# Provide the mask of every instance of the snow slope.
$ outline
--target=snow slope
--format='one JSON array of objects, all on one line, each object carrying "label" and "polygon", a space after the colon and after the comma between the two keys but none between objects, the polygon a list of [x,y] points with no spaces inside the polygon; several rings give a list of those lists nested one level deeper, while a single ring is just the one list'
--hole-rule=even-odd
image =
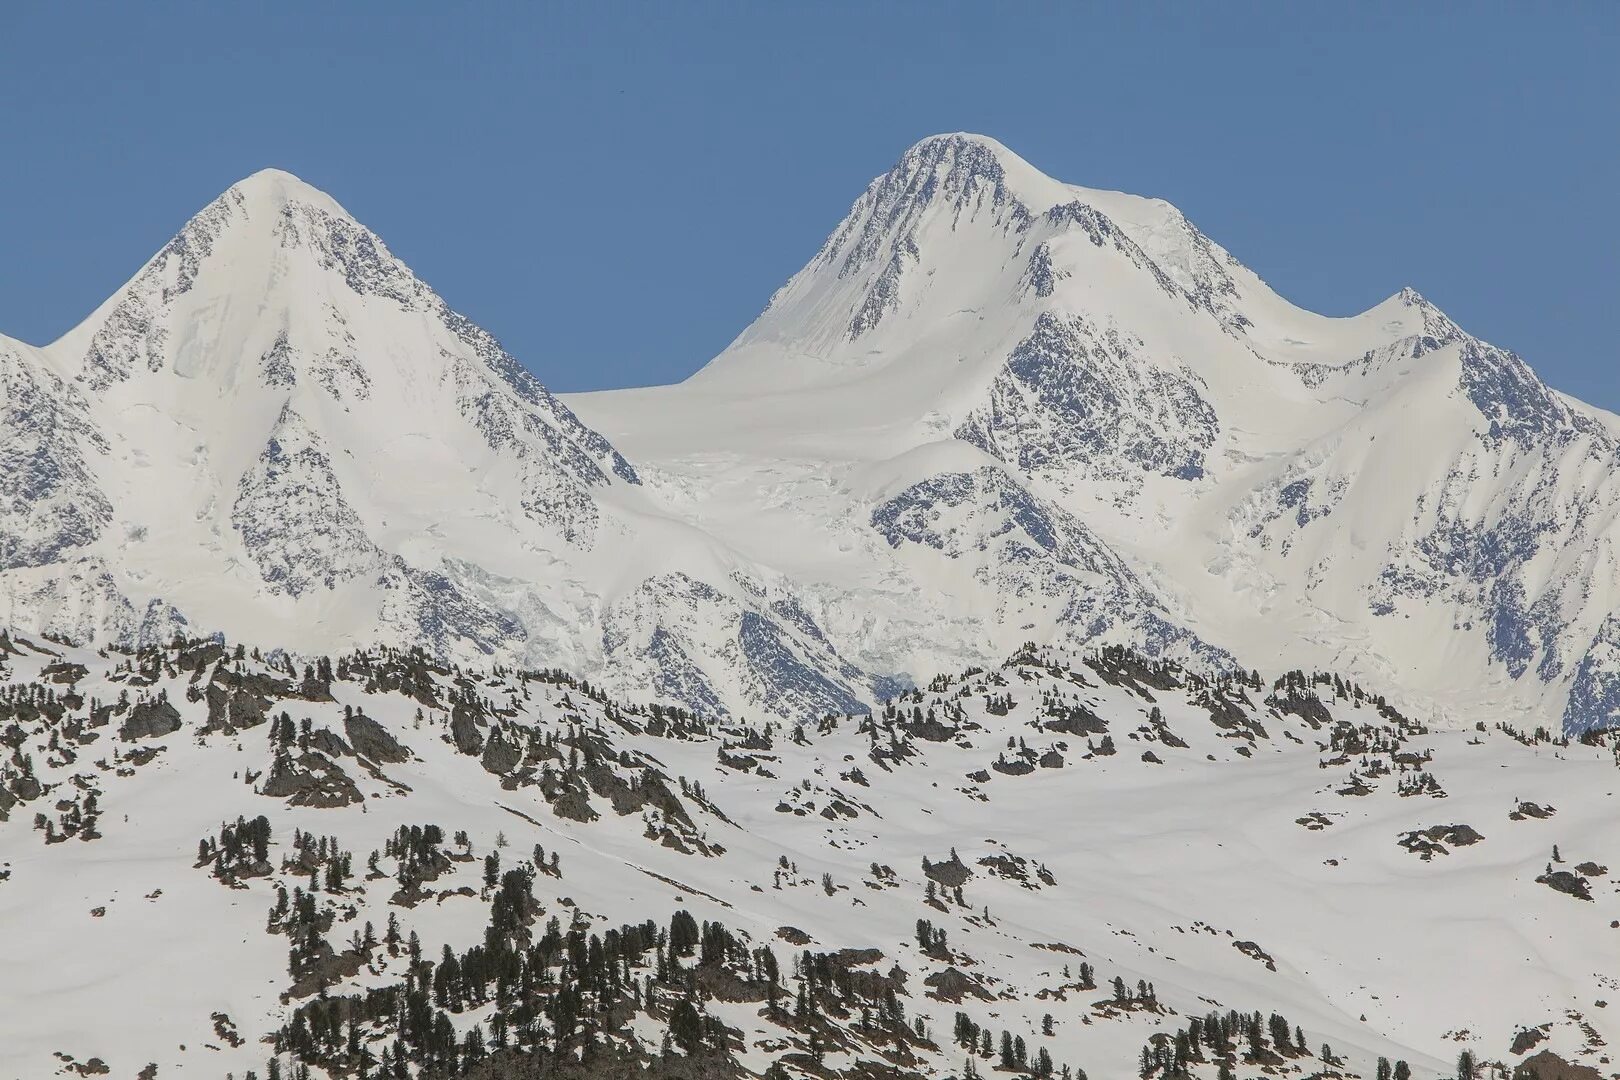
[{"label": "snow slope", "polygon": [[[508,869],[531,862],[534,844],[560,856],[560,873],[534,877],[539,916],[594,932],[687,909],[779,952],[790,999],[797,950],[878,949],[873,972],[899,967],[907,1024],[922,1018],[927,1036],[897,1048],[861,1030],[855,1010],[820,1034],[829,1070],[887,1061],[903,1076],[957,1076],[967,1054],[950,1039],[957,1011],[1095,1076],[1129,1075],[1144,1044],[1212,1011],[1280,1011],[1305,1034],[1305,1050],[1277,1058],[1270,1074],[1370,1076],[1378,1056],[1409,1060],[1418,1077],[1446,1075],[1461,1048],[1510,1068],[1541,1049],[1611,1074],[1614,920],[1619,914],[1613,820],[1620,744],[1532,739],[1508,730],[1430,731],[1337,676],[1210,680],[1121,651],[1068,655],[1030,648],[1003,664],[945,677],[875,713],[798,726],[711,725],[607,698],[559,674],[441,666],[404,652],[334,657],[335,678],[278,655],[262,660],[206,640],[132,656],[0,638],[0,925],[17,926],[0,968],[0,1075],[43,1078],[101,1060],[116,1075],[244,1076],[274,1052],[261,1040],[313,999],[317,985],[288,974],[288,942],[273,916],[277,891],[310,883],[293,833],[332,838],[354,857],[346,882],[316,890],[332,952],[346,956],[368,922],[380,938],[392,915],[430,960],[481,941],[491,905],[479,871],[492,851]],[[735,1029],[735,1060],[757,1075],[778,1060],[809,1076],[810,1029],[769,1013],[760,998],[702,992],[702,1008]],[[451,861],[415,900],[396,881],[404,860],[381,852],[400,825],[440,825]],[[198,843],[238,817],[269,819],[267,863],[232,874]],[[408,961],[379,943],[324,981],[326,997],[399,984]],[[646,1015],[607,1036],[656,1054],[662,1025]],[[1153,983],[1157,1004],[1120,1005],[1108,985]],[[1586,883],[1591,899],[1563,894],[1539,879],[1554,868]],[[491,1023],[493,1004],[454,1010],[457,1032]],[[948,935],[942,950],[919,947],[919,918]],[[381,1053],[392,1029],[366,1024],[360,1039]],[[1214,1077],[1216,1060],[1203,1058],[1191,1074]],[[1509,1045],[1528,1028],[1542,1040]]]}]

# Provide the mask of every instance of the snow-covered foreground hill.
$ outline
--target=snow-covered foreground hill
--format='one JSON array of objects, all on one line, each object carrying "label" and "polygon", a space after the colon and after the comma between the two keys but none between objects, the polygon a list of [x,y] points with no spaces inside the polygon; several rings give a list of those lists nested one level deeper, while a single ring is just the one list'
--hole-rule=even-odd
[{"label": "snow-covered foreground hill", "polygon": [[722,355],[681,386],[556,398],[485,332],[454,311],[334,200],[283,172],[256,173],[211,203],[80,327],[45,348],[0,338],[0,624],[83,642],[135,645],[216,632],[259,646],[327,652],[408,640],[445,659],[562,667],[617,691],[705,714],[806,718],[866,708],[935,671],[997,662],[1028,639],[1071,650],[1118,643],[1217,673],[1239,664],[1337,669],[1378,687],[1436,727],[1498,721],[1579,731],[1620,712],[1620,641],[1614,560],[1620,427],[1614,417],[1548,390],[1517,356],[1473,338],[1410,289],[1354,318],[1328,319],[1291,306],[1165,202],[1057,183],[987,137],[948,134],[919,142],[858,198],[821,250]]},{"label": "snow-covered foreground hill", "polygon": [[418,650],[292,660],[203,641],[127,654],[0,636],[0,1076],[283,1076],[627,1076],[655,1061],[664,1076],[960,1076],[998,1071],[1120,1077],[1147,1063],[1152,1075],[1375,1076],[1382,1056],[1421,1076],[1450,1075],[1460,1052],[1511,1069],[1529,1062],[1544,1076],[1612,1076],[1617,982],[1620,744],[1615,734],[1556,740],[1497,727],[1432,731],[1339,676],[1278,673],[1211,680],[1123,649],[1067,653],[1030,646],[1002,664],[937,678],[873,712],[800,724],[716,722],[614,699],[561,673],[441,665]]}]

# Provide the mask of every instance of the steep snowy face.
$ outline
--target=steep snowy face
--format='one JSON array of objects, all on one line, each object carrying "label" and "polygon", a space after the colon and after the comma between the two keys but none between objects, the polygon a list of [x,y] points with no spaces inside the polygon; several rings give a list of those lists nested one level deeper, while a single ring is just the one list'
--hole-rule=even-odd
[{"label": "steep snowy face", "polygon": [[808,611],[795,583],[760,568],[662,508],[625,457],[546,390],[486,332],[455,312],[333,200],[284,172],[250,176],[207,207],[84,324],[45,351],[7,343],[0,356],[7,391],[0,440],[6,520],[0,527],[0,603],[7,623],[82,640],[166,641],[176,632],[226,632],[263,646],[343,649],[381,641],[423,644],[439,656],[560,665],[614,686],[655,688],[667,700],[710,715],[741,710],[788,716],[850,711],[876,699],[882,682],[842,657]]},{"label": "steep snowy face", "polygon": [[[930,261],[938,257],[933,248],[943,232],[962,231],[951,246],[977,244],[990,248],[1028,224],[1032,212],[1016,191],[1016,179],[1009,176],[997,147],[985,140],[959,135],[928,139],[908,151],[890,172],[874,181],[808,267],[772,298],[765,315],[739,341],[780,337],[805,350],[827,352],[874,332],[908,301],[914,306],[923,302]],[[1001,267],[987,265],[956,268],[972,279],[966,291],[971,292]]]},{"label": "steep snowy face", "polygon": [[239,183],[194,217],[130,282],[79,327],[46,350],[0,347],[0,374],[6,380],[3,495],[11,505],[0,546],[0,571],[12,571],[4,590],[15,619],[77,637],[128,635],[132,611],[154,603],[203,628],[227,630],[260,641],[310,632],[332,644],[397,636],[433,640],[452,652],[510,652],[527,648],[523,625],[487,601],[468,564],[538,579],[522,569],[523,552],[591,552],[604,526],[601,496],[612,489],[634,490],[640,479],[625,458],[541,386],[493,337],[454,311],[334,201],[288,174],[267,170]]},{"label": "steep snowy face", "polygon": [[51,564],[93,544],[111,519],[111,506],[90,471],[86,456],[105,450],[105,442],[90,419],[82,395],[54,373],[26,346],[0,337],[0,571]]},{"label": "steep snowy face", "polygon": [[354,411],[358,403],[421,409],[439,393],[453,392],[456,417],[478,429],[490,447],[546,459],[556,483],[588,487],[605,483],[607,471],[632,484],[635,471],[602,437],[586,428],[488,334],[451,309],[334,201],[288,174],[270,170],[250,176],[197,215],[114,299],[51,350],[59,364],[76,375],[93,397],[115,400],[140,373],[169,375],[164,391],[171,406],[188,406],[188,385],[212,405],[222,398],[277,402],[294,393],[319,400],[323,409]]},{"label": "steep snowy face", "polygon": [[945,335],[967,333],[983,307],[1014,301],[1028,260],[1025,235],[1044,206],[1063,197],[1064,190],[991,141],[977,136],[951,135],[925,140],[909,150],[888,173],[872,182],[812,261],[772,297],[764,314],[696,379],[722,387],[775,387],[841,381],[893,367],[918,376],[917,349],[939,343]]},{"label": "steep snowy face", "polygon": [[1231,667],[1232,658],[1197,638],[1122,557],[1073,514],[1029,491],[1002,468],[986,465],[969,472],[943,472],[913,484],[873,507],[870,524],[892,548],[924,574],[926,563],[947,560],[956,573],[968,575],[990,603],[994,624],[1016,629],[1027,640],[1037,628],[1044,638],[1059,637],[1087,641],[1126,640],[1137,642],[1150,656],[1181,655],[1213,668]]},{"label": "steep snowy face", "polygon": [[[1295,308],[1166,202],[1054,182],[992,139],[962,134],[924,139],[870,185],[814,257],[721,356],[680,387],[582,398],[576,404],[649,467],[692,477],[723,459],[736,474],[728,490],[769,485],[773,502],[817,491],[827,459],[856,461],[886,478],[875,488],[851,482],[849,513],[877,530],[884,544],[782,545],[770,555],[786,573],[855,581],[897,637],[946,639],[957,658],[1015,628],[1061,641],[1107,632],[1255,663],[1344,665],[1457,723],[1488,709],[1579,729],[1620,717],[1610,614],[1620,603],[1614,579],[1616,426],[1611,418],[1549,390],[1519,357],[1474,338],[1410,288],[1358,316],[1331,319]],[[1051,551],[1011,544],[991,526],[1015,500],[1048,506],[1079,524],[1130,573],[1053,586]],[[992,580],[999,595],[954,621],[927,596],[979,597]],[[953,517],[982,522],[1001,540],[958,544]],[[1178,611],[1173,634],[1132,623],[1132,612]],[[719,515],[710,501],[703,511],[719,531],[748,522],[747,504]],[[1050,618],[1054,589],[1067,591],[1070,618]],[[972,478],[1003,475],[1022,495]],[[948,558],[916,559],[918,548],[953,552]],[[939,449],[950,440],[981,455]]]},{"label": "steep snowy face", "polygon": [[1216,414],[1204,397],[1202,383],[1189,373],[1138,363],[1136,353],[1143,345],[1114,326],[1104,328],[1082,316],[1063,317],[1043,312],[1029,335],[1012,350],[985,397],[956,431],[956,436],[1028,472],[1073,477],[1099,475],[1122,480],[1144,472],[1188,480],[1200,478],[1218,427]]},{"label": "steep snowy face", "polygon": [[[774,296],[763,315],[691,382],[691,389],[715,396],[784,398],[793,390],[829,395],[850,390],[834,414],[785,404],[771,413],[773,425],[785,438],[801,437],[809,415],[863,438],[878,427],[898,434],[883,448],[902,452],[923,437],[953,434],[1002,460],[1056,482],[1107,481],[1129,500],[1156,476],[1189,482],[1203,478],[1212,458],[1242,447],[1246,434],[1278,427],[1277,411],[1258,406],[1257,392],[1273,399],[1308,398],[1297,377],[1262,358],[1244,333],[1253,323],[1237,309],[1249,294],[1276,297],[1164,203],[1059,184],[993,141],[979,136],[951,135],[923,140],[866,190],[814,259]],[[1173,483],[1148,496],[1150,502],[1183,497]]]}]

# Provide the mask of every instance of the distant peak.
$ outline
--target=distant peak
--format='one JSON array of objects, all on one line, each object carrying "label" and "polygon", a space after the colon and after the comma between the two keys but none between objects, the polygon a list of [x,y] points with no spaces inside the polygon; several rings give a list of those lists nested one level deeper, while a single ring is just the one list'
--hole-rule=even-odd
[{"label": "distant peak", "polygon": [[1433,339],[1436,343],[1445,344],[1465,336],[1460,327],[1441,310],[1416,290],[1408,285],[1370,310],[1369,314],[1374,315],[1391,330],[1402,334],[1420,336]]},{"label": "distant peak", "polygon": [[970,149],[976,149],[999,156],[1004,155],[1018,157],[1003,144],[992,137],[970,132],[960,131],[927,136],[918,141],[907,151],[907,155],[930,155],[945,152],[958,152]]},{"label": "distant peak", "polygon": [[272,185],[270,184],[308,186],[305,181],[289,171],[273,167],[268,167],[256,171],[238,183],[237,187],[246,187],[250,185]]},{"label": "distant peak", "polygon": [[250,208],[267,207],[275,211],[290,205],[310,206],[347,217],[347,213],[332,197],[290,172],[276,168],[265,168],[253,173],[230,187],[223,197],[236,196]]},{"label": "distant peak", "polygon": [[1438,309],[1414,288],[1408,286],[1402,288],[1376,305],[1370,310],[1392,317],[1397,317],[1403,312],[1413,308],[1421,312],[1428,311],[1438,312]]},{"label": "distant peak", "polygon": [[912,200],[928,201],[941,196],[951,201],[987,189],[996,193],[997,202],[1010,196],[1033,215],[1073,198],[1073,191],[1040,171],[996,139],[967,131],[931,135],[910,146],[888,172],[874,181],[873,193]]}]

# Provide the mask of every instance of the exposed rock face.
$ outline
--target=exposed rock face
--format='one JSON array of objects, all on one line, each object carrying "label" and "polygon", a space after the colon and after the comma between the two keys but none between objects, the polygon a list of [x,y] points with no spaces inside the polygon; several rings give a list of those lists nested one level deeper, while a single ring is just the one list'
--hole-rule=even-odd
[{"label": "exposed rock face", "polygon": [[341,767],[323,753],[307,752],[295,757],[286,753],[278,755],[261,789],[263,794],[278,798],[287,798],[292,805],[328,808],[363,802],[363,797],[353,781]]},{"label": "exposed rock face", "polygon": [[514,742],[503,736],[498,730],[492,734],[484,747],[481,763],[486,770],[497,775],[504,775],[516,769],[522,759],[522,751]]},{"label": "exposed rock face", "polygon": [[959,1003],[970,997],[985,1001],[994,1001],[994,995],[975,978],[953,966],[927,976],[923,981],[928,988],[928,995],[938,1000],[953,1003]]},{"label": "exposed rock face", "polygon": [[1586,877],[1565,870],[1555,870],[1537,877],[1536,881],[1549,887],[1558,892],[1583,900],[1593,901],[1590,884]]},{"label": "exposed rock face", "polygon": [[245,689],[229,689],[216,682],[209,685],[205,692],[209,711],[207,729],[230,733],[255,727],[265,722],[272,703],[271,699]]},{"label": "exposed rock face", "polygon": [[931,862],[925,859],[923,865],[923,871],[929,879],[947,888],[956,888],[965,885],[973,876],[973,872],[953,851],[951,859],[944,862]]},{"label": "exposed rock face", "polygon": [[409,760],[410,754],[379,722],[359,712],[344,717],[345,733],[356,754],[375,763],[402,763]]},{"label": "exposed rock face", "polygon": [[479,754],[484,744],[484,738],[475,713],[464,706],[458,704],[452,712],[451,731],[454,742],[461,753],[471,756]]},{"label": "exposed rock face", "polygon": [[1233,942],[1234,947],[1240,952],[1264,964],[1269,971],[1277,971],[1274,959],[1256,943],[1252,941],[1243,940]]},{"label": "exposed rock face", "polygon": [[0,570],[40,566],[72,558],[99,538],[112,519],[112,506],[91,474],[90,462],[108,451],[106,441],[95,428],[80,392],[0,337]]},{"label": "exposed rock face", "polygon": [[1067,319],[1047,312],[1038,317],[1032,333],[1014,349],[991,388],[988,402],[969,417],[956,436],[1030,473],[1131,480],[1146,472],[1192,481],[1204,476],[1204,456],[1213,444],[1219,425],[1214,411],[1202,396],[1197,379],[1185,371],[1171,372],[1141,362],[1136,353],[1144,344],[1078,316]]},{"label": "exposed rock face", "polygon": [[1599,1070],[1590,1066],[1571,1063],[1548,1049],[1523,1060],[1513,1069],[1513,1080],[1605,1080],[1604,1074]]},{"label": "exposed rock face", "polygon": [[1450,854],[1450,848],[1471,846],[1483,840],[1484,836],[1467,824],[1433,825],[1425,829],[1411,831],[1403,834],[1398,842],[1401,846],[1418,855],[1425,861],[1430,861],[1436,855]]},{"label": "exposed rock face", "polygon": [[173,733],[181,728],[181,719],[177,710],[165,700],[155,700],[135,704],[131,708],[128,716],[120,727],[119,737],[127,741],[148,738],[159,738]]}]

